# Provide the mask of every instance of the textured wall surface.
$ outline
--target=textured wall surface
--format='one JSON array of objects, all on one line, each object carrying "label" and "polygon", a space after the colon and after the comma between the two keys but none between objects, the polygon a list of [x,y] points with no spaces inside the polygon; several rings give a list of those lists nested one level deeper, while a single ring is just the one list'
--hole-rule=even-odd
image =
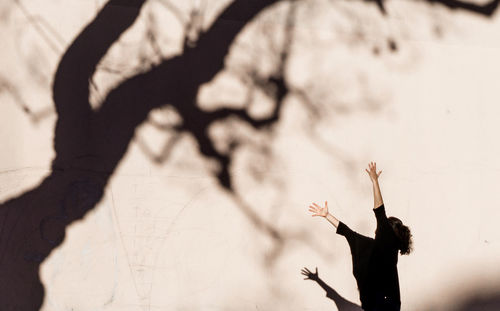
[{"label": "textured wall surface", "polygon": [[[68,83],[59,97],[54,95],[57,68],[72,43],[105,5],[105,1],[63,0],[1,1],[0,16],[2,45],[0,61],[0,185],[1,217],[2,283],[11,284],[14,273],[9,274],[9,262],[33,262],[34,271],[9,288],[4,284],[1,292],[12,310],[40,294],[42,311],[97,310],[336,310],[336,305],[315,282],[302,279],[301,267],[318,268],[320,277],[347,300],[360,304],[347,244],[327,221],[309,216],[307,205],[328,200],[331,212],[359,233],[374,236],[371,186],[363,168],[372,160],[383,170],[380,181],[388,214],[400,217],[413,231],[415,252],[399,258],[399,271],[403,310],[500,310],[500,161],[500,20],[494,10],[483,15],[482,3],[407,1],[250,1],[234,11],[225,10],[235,3],[215,0],[147,0],[134,20],[103,54],[89,78],[80,68],[61,78]],[[91,111],[103,114],[116,97],[117,106],[98,121],[105,125],[71,138],[80,118],[63,124],[61,115],[69,113],[80,89],[73,89],[72,80],[77,73],[88,86],[88,103]],[[71,175],[60,189],[26,198],[28,192],[37,190],[57,169]],[[113,127],[138,111],[130,103],[120,108],[120,101],[141,104],[161,98],[146,111],[147,115],[136,127]],[[67,216],[75,205],[92,200],[96,176],[105,180],[102,192],[79,217]],[[68,61],[77,68],[86,66],[86,57],[100,45],[98,36]],[[16,219],[10,217],[23,208],[23,197],[40,217],[20,225],[32,212],[28,209]],[[121,154],[113,153],[122,133],[132,133]],[[114,10],[131,10],[126,1],[117,1],[108,18],[114,23]],[[136,80],[151,74],[150,82],[127,92]],[[53,201],[61,203],[62,212],[43,212]],[[107,143],[73,153],[103,136]],[[28,284],[38,276],[44,292]],[[209,37],[216,24],[228,29]],[[27,241],[20,252],[10,241]],[[199,56],[175,63],[187,55],[190,50]],[[154,76],[164,63],[174,65]],[[99,166],[112,157],[118,164]],[[228,39],[234,26],[242,28]],[[85,163],[70,159],[93,158]],[[54,101],[63,101],[56,110]]]}]

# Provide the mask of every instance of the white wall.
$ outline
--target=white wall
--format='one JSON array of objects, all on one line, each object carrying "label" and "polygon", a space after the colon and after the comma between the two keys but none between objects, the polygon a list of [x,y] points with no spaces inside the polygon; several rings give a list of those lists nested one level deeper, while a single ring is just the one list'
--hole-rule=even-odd
[{"label": "white wall", "polygon": [[[311,1],[299,7],[287,74],[290,85],[307,92],[321,113],[321,119],[311,116],[298,96],[289,95],[273,134],[256,133],[237,123],[238,134],[270,149],[268,157],[246,144],[238,150],[231,169],[237,193],[248,206],[283,235],[282,245],[249,220],[232,195],[223,190],[212,175],[212,164],[200,156],[193,138],[186,135],[177,143],[166,164],[153,164],[134,140],[114,176],[101,203],[82,220],[68,227],[65,242],[43,262],[40,274],[46,291],[43,310],[336,310],[317,284],[302,280],[301,267],[319,268],[321,278],[346,298],[359,304],[347,244],[326,221],[308,216],[307,205],[328,200],[334,214],[360,233],[371,235],[376,225],[371,210],[371,188],[363,168],[374,159],[383,170],[381,184],[388,213],[399,217],[413,229],[415,253],[400,258],[399,267],[403,310],[444,310],[477,293],[498,293],[500,246],[499,212],[500,145],[496,136],[500,129],[500,58],[500,21],[497,15],[489,19],[435,5],[397,1],[387,2],[389,16],[384,19],[374,5],[366,3]],[[48,33],[57,48],[51,48],[15,4],[2,4],[3,19],[0,75],[12,87],[0,91],[1,152],[0,197],[3,201],[36,185],[49,172],[56,115],[52,108],[50,85],[58,60],[66,47],[102,4],[75,0],[50,3],[26,0],[22,2],[32,15],[42,17],[59,32],[61,40]],[[244,30],[227,59],[227,69],[200,93],[200,106],[210,109],[222,102],[242,101],[245,88],[231,73],[249,64],[265,74],[272,68],[272,57],[262,52],[266,47],[259,26],[271,31],[282,28],[287,6],[286,2],[268,9]],[[179,52],[180,28],[172,15],[160,10],[160,3],[152,1],[145,11],[157,12],[164,30],[160,34],[166,57]],[[122,55],[138,55],[141,49],[133,44],[143,29],[141,21],[121,40],[130,46],[115,46],[105,61],[114,64],[126,63]],[[167,139],[166,134],[144,124],[135,135],[157,152]],[[208,27],[224,3],[213,1],[208,5],[205,22]],[[38,123],[22,110],[21,101],[33,111],[49,111]],[[105,91],[118,78],[102,74],[96,78]],[[271,103],[257,93],[256,112],[265,111]],[[394,54],[387,46],[388,37],[397,41],[398,51]],[[152,116],[165,119],[165,111],[154,111]],[[24,100],[16,99],[11,90],[16,89]],[[435,35],[434,28],[441,28],[442,36]],[[177,4],[186,12],[187,3]]]}]

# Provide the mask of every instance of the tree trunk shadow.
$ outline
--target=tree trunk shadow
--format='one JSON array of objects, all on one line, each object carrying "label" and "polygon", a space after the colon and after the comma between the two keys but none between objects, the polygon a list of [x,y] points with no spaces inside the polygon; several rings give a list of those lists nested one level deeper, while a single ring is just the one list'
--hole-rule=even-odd
[{"label": "tree trunk shadow", "polygon": [[52,171],[39,185],[17,197],[9,199],[0,205],[0,297],[3,310],[38,310],[43,303],[44,289],[39,276],[40,264],[64,241],[66,228],[95,207],[102,198],[110,178],[126,152],[138,126],[145,121],[151,110],[170,103],[184,119],[181,131],[192,133],[198,142],[202,156],[216,158],[222,165],[222,172],[217,176],[219,182],[228,192],[232,190],[228,174],[228,157],[217,153],[208,138],[207,127],[217,118],[196,108],[196,95],[201,84],[212,79],[223,67],[225,57],[233,40],[247,22],[262,10],[277,0],[254,0],[249,7],[245,1],[236,1],[228,5],[211,27],[200,38],[196,47],[186,47],[183,54],[166,60],[147,71],[133,76],[111,90],[99,108],[93,110],[89,101],[89,84],[98,64],[112,45],[137,19],[145,0],[110,0],[80,33],[63,55],[54,78],[53,97],[58,117],[54,137],[55,158],[52,162]]}]

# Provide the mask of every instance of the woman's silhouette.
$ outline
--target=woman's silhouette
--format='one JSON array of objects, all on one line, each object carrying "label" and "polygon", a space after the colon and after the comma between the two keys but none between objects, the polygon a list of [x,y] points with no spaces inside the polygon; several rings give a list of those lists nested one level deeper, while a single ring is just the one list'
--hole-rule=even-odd
[{"label": "woman's silhouette", "polygon": [[348,241],[352,255],[353,273],[358,286],[362,308],[369,311],[399,311],[401,304],[397,266],[398,256],[398,251],[403,255],[411,253],[412,236],[408,227],[404,226],[400,220],[392,216],[387,219],[378,181],[381,171],[377,172],[376,163],[371,162],[366,170],[373,184],[374,202],[374,211],[377,221],[377,227],[374,239],[357,233],[352,230],[346,225],[328,212],[327,201],[324,208],[315,203],[308,207],[313,216],[321,216],[325,218],[337,228],[337,233],[344,236]]}]

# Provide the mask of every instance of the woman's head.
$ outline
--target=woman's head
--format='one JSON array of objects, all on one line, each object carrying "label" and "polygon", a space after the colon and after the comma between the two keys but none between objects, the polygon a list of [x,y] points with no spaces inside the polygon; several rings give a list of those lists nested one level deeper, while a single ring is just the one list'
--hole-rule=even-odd
[{"label": "woman's head", "polygon": [[388,217],[389,222],[400,242],[399,248],[401,255],[409,255],[412,250],[412,235],[409,228],[403,224],[401,220],[395,217]]}]

